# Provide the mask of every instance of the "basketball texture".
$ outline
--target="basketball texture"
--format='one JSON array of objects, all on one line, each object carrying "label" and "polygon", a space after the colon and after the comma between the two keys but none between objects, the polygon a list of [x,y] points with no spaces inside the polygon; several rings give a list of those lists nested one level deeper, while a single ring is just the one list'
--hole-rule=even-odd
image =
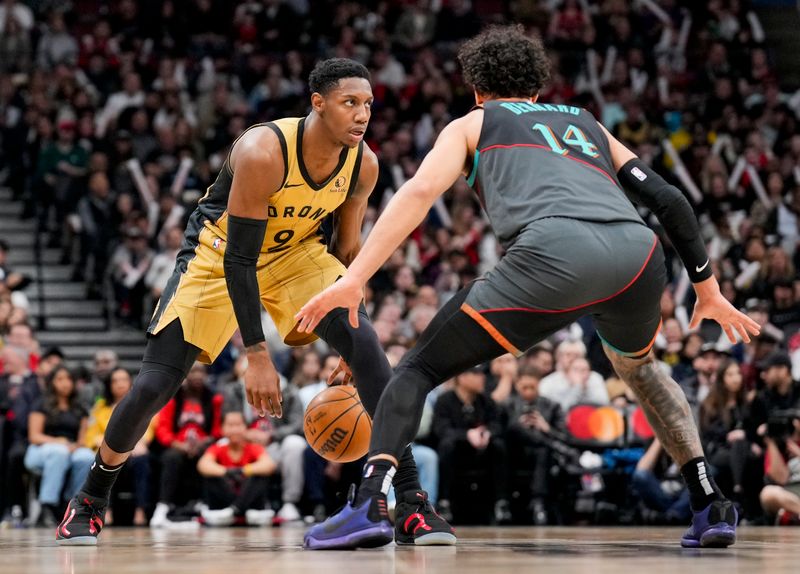
[{"label": "basketball texture", "polygon": [[311,447],[321,456],[328,460],[338,462],[351,462],[364,456],[368,451],[372,427],[372,421],[362,404],[355,387],[350,385],[327,387],[309,403],[304,416],[304,434]]}]

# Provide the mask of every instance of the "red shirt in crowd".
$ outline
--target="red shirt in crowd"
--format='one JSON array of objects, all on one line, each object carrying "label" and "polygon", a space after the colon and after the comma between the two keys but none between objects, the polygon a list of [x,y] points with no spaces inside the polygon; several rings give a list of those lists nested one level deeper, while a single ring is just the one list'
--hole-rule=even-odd
[{"label": "red shirt in crowd", "polygon": [[255,443],[245,442],[241,455],[238,460],[234,460],[231,456],[229,448],[230,444],[228,439],[221,439],[207,449],[205,454],[210,456],[219,464],[227,468],[242,468],[247,465],[257,461],[265,452],[263,447]]},{"label": "red shirt in crowd", "polygon": [[[157,439],[164,447],[170,447],[174,441],[185,442],[191,437],[197,440],[202,440],[207,438],[205,415],[201,401],[193,399],[187,399],[183,401],[183,407],[176,426],[175,421],[175,409],[176,401],[172,398],[160,412],[155,433]],[[221,435],[221,409],[223,397],[219,395],[215,395],[212,400],[213,419],[211,425],[211,436],[218,439]]]}]

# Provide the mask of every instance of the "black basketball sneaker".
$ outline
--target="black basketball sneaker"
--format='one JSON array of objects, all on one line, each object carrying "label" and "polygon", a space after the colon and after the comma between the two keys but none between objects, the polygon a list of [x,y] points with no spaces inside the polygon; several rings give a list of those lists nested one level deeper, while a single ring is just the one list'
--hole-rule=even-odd
[{"label": "black basketball sneaker", "polygon": [[96,545],[98,535],[103,527],[107,501],[89,496],[80,491],[69,503],[61,523],[57,528],[56,535],[56,540],[59,545]]},{"label": "black basketball sneaker", "polygon": [[439,545],[455,545],[457,540],[453,528],[436,512],[431,504],[425,491],[408,491],[399,496],[395,510],[395,542],[399,545],[418,545],[422,546]]}]

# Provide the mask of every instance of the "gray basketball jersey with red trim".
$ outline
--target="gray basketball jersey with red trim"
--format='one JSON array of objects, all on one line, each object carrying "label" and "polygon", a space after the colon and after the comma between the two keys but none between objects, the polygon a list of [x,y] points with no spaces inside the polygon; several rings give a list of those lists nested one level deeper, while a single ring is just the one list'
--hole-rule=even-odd
[{"label": "gray basketball jersey with red trim", "polygon": [[592,114],[575,106],[522,102],[503,102],[493,101],[485,103],[482,130],[468,182],[474,188],[486,210],[494,230],[503,246],[510,245],[524,228],[533,222],[547,217],[559,217],[596,222],[630,222],[645,224],[617,181],[607,140]]}]

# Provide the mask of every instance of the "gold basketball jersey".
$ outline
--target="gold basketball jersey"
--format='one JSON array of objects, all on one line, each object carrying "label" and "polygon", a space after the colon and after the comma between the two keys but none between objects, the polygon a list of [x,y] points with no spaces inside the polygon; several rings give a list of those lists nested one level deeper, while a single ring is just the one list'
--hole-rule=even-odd
[{"label": "gold basketball jersey", "polygon": [[[302,159],[302,138],[305,118],[286,118],[260,125],[272,129],[279,139],[284,159],[285,175],[281,188],[270,197],[268,202],[267,229],[261,250],[262,254],[280,253],[297,245],[304,240],[319,233],[320,226],[325,217],[337,209],[349,196],[355,188],[363,152],[363,141],[355,148],[343,147],[337,166],[325,182],[317,184],[310,176]],[[233,175],[227,160],[218,177],[198,206],[198,211],[205,212],[205,225],[224,240],[227,236],[227,202]]]}]

